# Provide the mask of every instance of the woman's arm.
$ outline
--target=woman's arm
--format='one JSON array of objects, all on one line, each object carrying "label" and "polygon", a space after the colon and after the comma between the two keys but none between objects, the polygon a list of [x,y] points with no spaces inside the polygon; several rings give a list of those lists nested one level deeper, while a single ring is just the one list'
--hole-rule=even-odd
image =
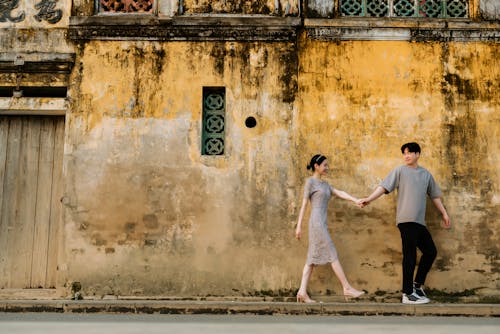
[{"label": "woman's arm", "polygon": [[297,225],[296,227],[295,236],[299,241],[301,238],[301,227],[307,204],[308,200],[307,198],[304,198],[302,202]]},{"label": "woman's arm", "polygon": [[356,203],[358,202],[358,199],[356,198],[344,191],[333,188],[332,187],[332,192],[338,197],[343,199],[352,201]]}]

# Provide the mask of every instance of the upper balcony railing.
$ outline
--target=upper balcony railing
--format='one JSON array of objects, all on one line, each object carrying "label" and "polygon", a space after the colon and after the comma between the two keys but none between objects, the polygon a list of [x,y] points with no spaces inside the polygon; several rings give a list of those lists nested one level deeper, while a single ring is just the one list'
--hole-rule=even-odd
[{"label": "upper balcony railing", "polygon": [[[327,11],[329,17],[374,17],[378,18],[387,17],[412,18],[468,18],[470,15],[469,6],[470,0],[329,0],[308,3],[295,1],[295,6],[308,6],[306,13]],[[154,0],[96,0],[96,6],[98,13],[155,13],[155,0]],[[262,12],[276,12],[276,8],[267,7],[258,9],[249,6],[249,12],[244,14],[262,14]],[[214,3],[212,7],[208,7],[213,11],[209,14],[217,13],[217,7]],[[224,13],[229,8],[221,7]],[[297,14],[299,9],[290,11]],[[156,0],[157,1],[170,1],[168,0]],[[183,12],[182,8],[178,13]]]},{"label": "upper balcony railing", "polygon": [[341,16],[358,17],[380,17],[431,18],[465,18],[469,17],[469,0],[340,0],[339,7]]}]

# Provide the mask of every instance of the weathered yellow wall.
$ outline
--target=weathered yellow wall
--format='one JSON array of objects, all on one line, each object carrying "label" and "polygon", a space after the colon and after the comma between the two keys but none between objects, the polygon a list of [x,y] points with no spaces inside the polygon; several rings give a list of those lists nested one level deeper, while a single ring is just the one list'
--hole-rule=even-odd
[{"label": "weathered yellow wall", "polygon": [[[359,196],[367,196],[392,168],[402,163],[399,147],[405,142],[418,141],[423,149],[420,164],[431,171],[443,189],[444,201],[454,224],[451,230],[440,229],[440,216],[432,205],[428,206],[427,222],[438,248],[438,257],[428,279],[428,285],[435,289],[452,292],[488,287],[482,291],[490,294],[492,289],[498,291],[499,199],[498,166],[500,113],[498,92],[500,69],[498,62],[499,49],[496,43],[418,43],[373,41],[328,43],[304,40],[300,49],[299,91],[300,101],[296,118],[297,130],[295,140],[299,161],[306,161],[313,152],[321,152],[329,157],[332,168],[330,179],[335,186]],[[395,225],[395,195],[383,196],[363,211],[342,202],[331,207],[335,214],[332,231],[348,273],[363,288],[386,291],[397,290],[400,285],[400,234]]]},{"label": "weathered yellow wall", "polygon": [[[429,287],[450,293],[476,288],[478,294],[498,291],[498,134],[499,127],[498,44],[479,43],[321,42],[301,38],[298,50],[288,43],[219,43],[89,42],[80,48],[70,93],[73,101],[67,124],[65,211],[68,281],[81,281],[85,295],[121,294],[198,296],[225,295],[292,294],[298,287],[307,244],[292,239],[309,158],[318,151],[329,157],[331,168],[330,183],[357,196],[367,195],[392,168],[401,163],[399,147],[404,142],[416,140],[424,147],[420,163],[432,172],[444,191],[444,200],[455,226],[450,230],[440,229],[438,212],[429,205],[428,223],[440,252],[428,280]],[[330,210],[331,230],[347,275],[355,286],[370,291],[397,292],[400,288],[400,240],[395,224],[395,195],[390,195],[362,210],[345,201],[332,200]],[[223,157],[200,157],[202,86],[225,86],[227,95],[226,136],[227,154]],[[327,267],[315,271],[310,287],[312,294],[338,294],[341,286]],[[257,118],[257,127],[249,130],[243,123],[248,115]]]},{"label": "weathered yellow wall", "polygon": [[[328,180],[335,186],[358,196],[368,195],[391,169],[401,163],[399,147],[404,142],[416,140],[424,147],[420,163],[432,172],[444,191],[444,200],[454,223],[452,230],[441,230],[436,209],[429,204],[428,223],[440,252],[427,281],[430,288],[450,293],[473,290],[482,295],[498,295],[499,287],[499,106],[499,42],[427,43],[378,41],[322,42],[301,38],[297,44],[270,42],[124,42],[96,41],[73,45],[67,38],[71,1],[57,2],[64,15],[55,25],[34,20],[35,8],[21,1],[12,16],[25,12],[25,21],[1,23],[0,52],[8,54],[76,53],[76,62],[71,76],[64,156],[64,255],[60,260],[60,283],[80,281],[85,296],[109,294],[178,296],[293,294],[298,287],[307,249],[306,242],[292,239],[309,158],[318,152],[328,156],[332,170]],[[330,217],[331,231],[347,275],[357,288],[367,289],[372,297],[376,291],[396,292],[400,287],[400,239],[394,223],[395,195],[383,197],[363,210],[341,200],[331,200]],[[202,86],[226,86],[226,157],[200,157]],[[298,0],[264,1],[183,1],[185,15],[215,13],[298,15]],[[340,285],[329,268],[324,267],[314,272],[310,287],[312,295],[340,293]],[[22,85],[66,85],[66,77],[39,75],[23,76]],[[93,15],[93,1],[73,1],[74,16]],[[168,16],[178,12],[177,1],[160,2],[160,12]],[[1,85],[12,85],[16,78],[11,72],[0,74]],[[250,130],[243,125],[247,116],[256,117],[258,126]],[[470,11],[477,18],[477,1]]]},{"label": "weathered yellow wall", "polygon": [[[87,294],[97,293],[191,295],[239,295],[257,290],[294,288],[299,263],[291,255],[293,221],[289,209],[295,203],[294,164],[291,143],[292,100],[295,89],[297,64],[293,47],[285,44],[193,43],[144,43],[97,42],[87,44],[81,52],[70,93],[74,102],[68,122],[66,213],[69,279],[81,282]],[[226,157],[200,157],[202,86],[226,86]],[[245,128],[246,116],[255,116],[259,125],[253,129]]]}]

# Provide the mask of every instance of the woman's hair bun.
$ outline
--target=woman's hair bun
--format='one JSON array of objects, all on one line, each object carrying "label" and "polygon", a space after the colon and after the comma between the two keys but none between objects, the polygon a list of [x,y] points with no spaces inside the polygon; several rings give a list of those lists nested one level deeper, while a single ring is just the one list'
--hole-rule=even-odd
[{"label": "woman's hair bun", "polygon": [[321,164],[325,159],[326,161],[326,157],[320,154],[317,154],[312,157],[310,162],[308,166],[307,164],[307,168],[308,170],[312,169],[312,171],[315,171],[315,164],[321,165]]}]

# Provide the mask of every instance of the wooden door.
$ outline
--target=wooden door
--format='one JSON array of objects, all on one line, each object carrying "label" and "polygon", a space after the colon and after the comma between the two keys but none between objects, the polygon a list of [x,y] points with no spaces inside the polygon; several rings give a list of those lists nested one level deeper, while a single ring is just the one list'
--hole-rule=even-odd
[{"label": "wooden door", "polygon": [[59,243],[62,183],[62,167],[64,132],[64,117],[44,116],[0,116],[0,288],[52,288],[56,286],[56,278],[58,247]]}]

